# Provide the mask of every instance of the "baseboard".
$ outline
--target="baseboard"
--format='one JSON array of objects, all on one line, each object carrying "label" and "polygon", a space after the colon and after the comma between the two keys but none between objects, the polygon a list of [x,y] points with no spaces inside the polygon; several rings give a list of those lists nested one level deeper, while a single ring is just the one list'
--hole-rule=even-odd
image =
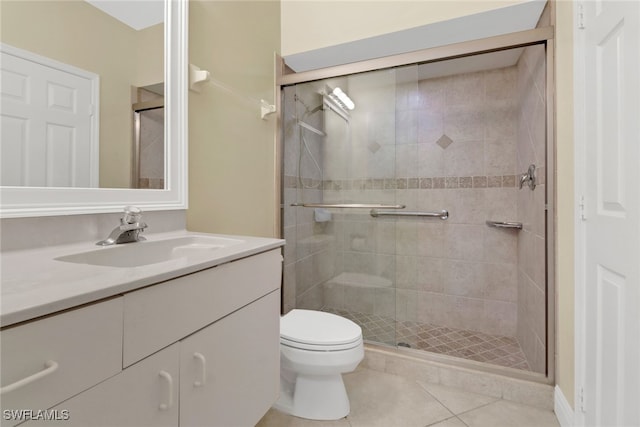
[{"label": "baseboard", "polygon": [[569,427],[574,425],[574,412],[571,406],[568,402],[561,389],[556,385],[554,392],[554,411],[559,422],[562,427]]}]

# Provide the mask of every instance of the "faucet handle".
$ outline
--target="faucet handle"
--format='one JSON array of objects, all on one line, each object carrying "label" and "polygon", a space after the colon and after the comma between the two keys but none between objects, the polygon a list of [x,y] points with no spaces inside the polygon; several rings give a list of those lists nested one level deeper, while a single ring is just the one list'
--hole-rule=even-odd
[{"label": "faucet handle", "polygon": [[132,224],[140,222],[142,214],[142,210],[140,208],[133,206],[125,206],[124,211],[124,216],[121,221],[126,224]]}]

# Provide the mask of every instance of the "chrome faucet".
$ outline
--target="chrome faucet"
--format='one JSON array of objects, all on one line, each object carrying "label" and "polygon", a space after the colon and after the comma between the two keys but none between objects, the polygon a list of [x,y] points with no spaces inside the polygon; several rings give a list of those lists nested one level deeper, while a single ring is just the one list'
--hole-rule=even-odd
[{"label": "chrome faucet", "polygon": [[522,189],[525,183],[528,185],[531,190],[534,190],[536,186],[536,178],[535,171],[536,169],[534,164],[531,164],[528,169],[527,172],[521,175],[519,181],[519,188]]},{"label": "chrome faucet", "polygon": [[110,234],[107,238],[96,243],[96,245],[103,246],[108,246],[116,244],[135,242],[145,240],[145,238],[139,235],[147,227],[146,223],[140,221],[142,212],[139,208],[132,206],[126,206],[124,209],[124,215],[120,220],[120,225],[112,230]]}]

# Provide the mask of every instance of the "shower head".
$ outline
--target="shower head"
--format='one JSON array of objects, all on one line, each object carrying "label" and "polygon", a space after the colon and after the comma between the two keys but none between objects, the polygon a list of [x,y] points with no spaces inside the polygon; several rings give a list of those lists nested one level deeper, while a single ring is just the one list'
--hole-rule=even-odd
[{"label": "shower head", "polygon": [[310,115],[318,111],[323,110],[324,105],[322,104],[319,105],[306,113],[308,115]]},{"label": "shower head", "polygon": [[323,104],[326,108],[335,113],[343,119],[349,123],[350,116],[347,110],[334,99],[328,95],[323,95]]}]

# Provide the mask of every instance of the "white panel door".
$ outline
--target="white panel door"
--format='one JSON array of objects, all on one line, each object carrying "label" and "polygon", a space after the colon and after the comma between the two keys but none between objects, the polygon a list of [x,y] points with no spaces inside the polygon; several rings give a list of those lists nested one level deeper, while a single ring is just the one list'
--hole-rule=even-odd
[{"label": "white panel door", "polygon": [[584,27],[577,41],[584,50],[584,63],[575,65],[584,67],[584,89],[584,106],[576,105],[576,112],[584,108],[585,169],[583,173],[586,211],[584,230],[584,349],[584,385],[582,406],[586,425],[609,426],[640,426],[640,147],[640,1],[588,1],[583,3]]},{"label": "white panel door", "polygon": [[0,185],[10,186],[63,187],[96,187],[98,176],[98,123],[96,111],[98,76],[21,50],[2,45],[0,61],[1,125],[1,168]]}]

